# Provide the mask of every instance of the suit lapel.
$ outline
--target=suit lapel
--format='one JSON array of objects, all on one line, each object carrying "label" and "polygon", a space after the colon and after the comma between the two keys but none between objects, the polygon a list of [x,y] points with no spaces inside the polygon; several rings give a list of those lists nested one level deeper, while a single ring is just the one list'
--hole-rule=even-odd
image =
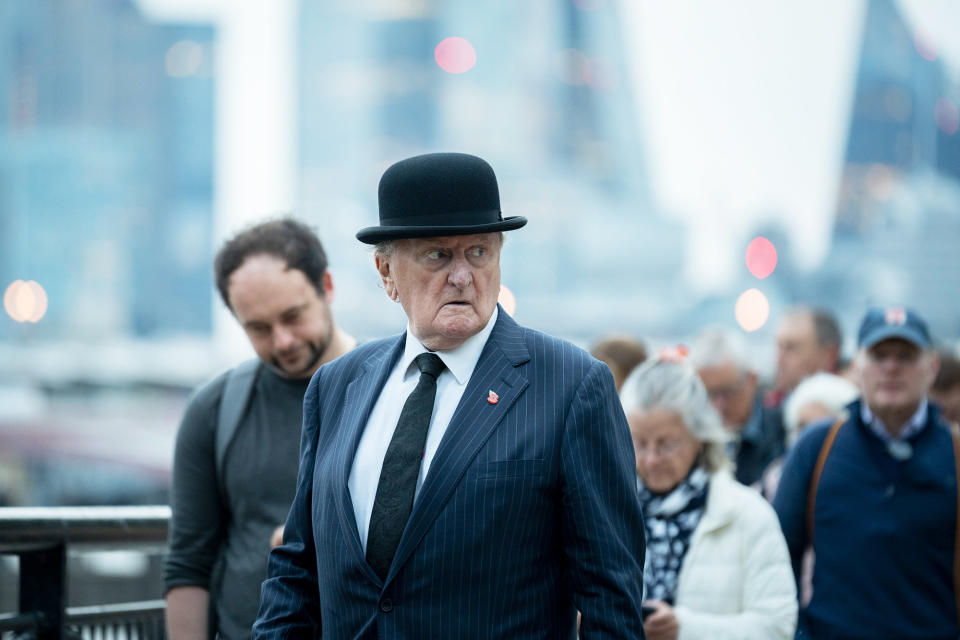
[{"label": "suit lapel", "polygon": [[370,576],[379,581],[375,573],[366,563],[361,544],[354,509],[349,491],[349,476],[359,442],[374,405],[393,366],[402,352],[406,334],[402,334],[397,342],[367,360],[356,376],[350,383],[344,395],[344,405],[343,434],[338,438],[339,448],[336,457],[336,474],[339,486],[336,496],[336,506],[345,538],[350,541],[350,547],[359,557]]},{"label": "suit lapel", "polygon": [[[436,453],[399,544],[391,569],[386,580],[387,584],[412,553],[453,492],[476,454],[530,382],[516,367],[530,359],[520,328],[501,308],[498,319]],[[498,394],[497,403],[490,403],[487,398],[491,389]]]}]

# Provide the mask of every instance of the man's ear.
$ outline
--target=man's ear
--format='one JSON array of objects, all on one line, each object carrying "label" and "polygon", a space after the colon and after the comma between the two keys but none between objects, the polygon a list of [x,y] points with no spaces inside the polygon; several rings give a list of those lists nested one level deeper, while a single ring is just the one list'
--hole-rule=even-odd
[{"label": "man's ear", "polygon": [[392,300],[396,300],[397,293],[395,283],[391,274],[389,258],[379,253],[375,255],[375,266],[380,276],[383,287],[388,296]]},{"label": "man's ear", "polygon": [[323,294],[323,296],[328,304],[333,302],[334,294],[334,289],[332,277],[329,271],[325,271],[321,283],[321,287]]}]

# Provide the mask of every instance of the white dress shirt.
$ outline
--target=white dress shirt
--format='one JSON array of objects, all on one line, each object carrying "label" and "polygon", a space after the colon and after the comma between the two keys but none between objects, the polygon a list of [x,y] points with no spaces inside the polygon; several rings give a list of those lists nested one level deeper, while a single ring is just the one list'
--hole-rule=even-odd
[{"label": "white dress shirt", "polygon": [[928,399],[924,397],[909,421],[902,428],[895,438],[887,429],[880,418],[873,413],[865,400],[861,405],[861,419],[886,445],[888,453],[894,458],[901,461],[911,458],[913,451],[912,446],[907,440],[925,428],[928,416]]},{"label": "white dress shirt", "polygon": [[[349,477],[348,484],[362,547],[365,553],[369,525],[384,459],[405,402],[419,381],[420,373],[414,362],[416,356],[429,351],[412,333],[408,323],[404,353],[388,376],[367,422],[359,443]],[[436,396],[415,494],[418,495],[433,459],[498,317],[497,307],[483,329],[451,351],[435,351],[447,368],[438,376]]]}]

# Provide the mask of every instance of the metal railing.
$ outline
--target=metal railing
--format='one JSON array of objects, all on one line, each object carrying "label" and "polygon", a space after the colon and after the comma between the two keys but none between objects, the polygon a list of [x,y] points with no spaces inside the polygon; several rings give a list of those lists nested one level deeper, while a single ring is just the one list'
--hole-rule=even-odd
[{"label": "metal railing", "polygon": [[59,640],[65,638],[84,638],[88,640],[151,640],[164,638],[163,600],[67,608],[67,551],[110,549],[161,549],[166,541],[170,510],[168,506],[144,506],[140,507],[98,507],[0,508],[0,554],[19,555],[19,613],[0,616],[0,636],[1,640],[15,639]]}]

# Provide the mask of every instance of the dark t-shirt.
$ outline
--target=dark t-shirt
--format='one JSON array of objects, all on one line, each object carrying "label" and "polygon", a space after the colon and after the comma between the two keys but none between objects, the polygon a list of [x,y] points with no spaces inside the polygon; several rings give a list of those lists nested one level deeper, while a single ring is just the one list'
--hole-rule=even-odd
[{"label": "dark t-shirt", "polygon": [[250,402],[224,457],[222,485],[217,482],[214,444],[218,412],[226,378],[226,373],[199,390],[188,405],[178,433],[174,460],[170,546],[164,570],[165,590],[188,584],[210,589],[221,635],[228,639],[248,637],[259,606],[260,585],[265,578],[270,537],[274,529],[285,521],[296,487],[302,399],[310,379],[289,380],[260,365]]}]

